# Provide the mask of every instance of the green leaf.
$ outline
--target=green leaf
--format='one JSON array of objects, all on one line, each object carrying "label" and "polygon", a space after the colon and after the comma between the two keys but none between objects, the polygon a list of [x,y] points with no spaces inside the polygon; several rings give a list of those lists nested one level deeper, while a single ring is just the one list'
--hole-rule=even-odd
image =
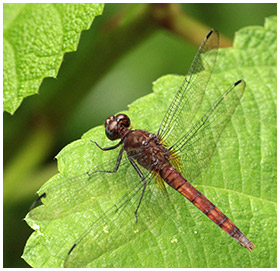
[{"label": "green leaf", "polygon": [[[168,205],[161,201],[150,201],[155,210],[161,207],[162,215],[151,224],[147,224],[142,233],[133,235],[126,224],[121,226],[115,240],[111,240],[106,237],[106,228],[103,229],[104,242],[110,242],[106,250],[102,247],[86,246],[84,252],[78,255],[76,264],[81,267],[230,267],[276,267],[277,244],[276,235],[276,215],[277,211],[276,196],[276,41],[276,17],[271,17],[266,20],[264,27],[246,27],[235,34],[234,47],[220,50],[215,69],[202,104],[202,108],[215,100],[230,85],[240,79],[245,79],[247,86],[243,98],[231,120],[224,131],[209,165],[193,183],[199,190],[227,215],[256,246],[252,253],[248,251],[224,232],[189,202],[173,189],[167,188],[169,198]],[[84,198],[74,204],[63,189],[58,203],[68,199],[69,211],[56,219],[36,220],[27,214],[26,221],[34,230],[25,247],[23,257],[32,267],[61,267],[68,251],[85,229],[110,206],[130,187],[131,175],[130,169],[124,168],[120,175],[108,174],[105,182],[92,183],[81,192]],[[90,140],[96,141],[102,146],[113,146],[112,142],[104,138],[104,127],[96,127],[83,135],[82,139],[74,142],[63,149],[57,157],[60,173],[46,183],[41,191],[54,186],[62,180],[85,172],[93,166],[112,158],[116,159],[119,150],[101,152]],[[164,114],[182,80],[182,76],[167,75],[157,80],[153,87],[154,92],[136,101],[129,106],[129,115],[134,128],[144,129],[155,133]],[[35,212],[38,218],[46,212],[50,218],[55,210],[41,205]],[[95,255],[96,259],[88,263],[82,261],[85,254]],[[140,213],[140,224],[150,215]]]},{"label": "green leaf", "polygon": [[10,4],[4,3],[4,17],[3,21],[4,37],[3,43],[4,61],[3,73],[4,75],[4,110],[13,114],[25,97],[38,93],[38,90],[42,81],[46,77],[56,77],[63,58],[64,53],[76,50],[80,37],[81,31],[89,28],[95,16],[100,15],[103,9],[103,4],[21,4]]}]

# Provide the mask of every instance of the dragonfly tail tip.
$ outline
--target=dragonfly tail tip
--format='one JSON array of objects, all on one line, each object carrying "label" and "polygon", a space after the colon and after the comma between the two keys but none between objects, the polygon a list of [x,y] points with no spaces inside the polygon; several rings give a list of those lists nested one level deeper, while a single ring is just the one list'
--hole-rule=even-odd
[{"label": "dragonfly tail tip", "polygon": [[250,240],[249,242],[246,246],[246,248],[250,251],[252,251],[255,247],[255,246]]}]

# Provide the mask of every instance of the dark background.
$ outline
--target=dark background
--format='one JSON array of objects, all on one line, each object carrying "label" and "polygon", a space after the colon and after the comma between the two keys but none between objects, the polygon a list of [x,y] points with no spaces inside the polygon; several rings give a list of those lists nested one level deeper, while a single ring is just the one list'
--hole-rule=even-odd
[{"label": "dark background", "polygon": [[210,28],[217,28],[222,35],[221,40],[221,47],[231,46],[235,32],[244,27],[255,25],[264,26],[265,17],[277,14],[276,4],[106,4],[104,10],[103,15],[96,17],[89,31],[83,31],[77,51],[65,54],[57,79],[48,78],[44,79],[39,91],[40,95],[36,95],[26,98],[13,116],[4,112],[4,179],[3,192],[4,214],[4,267],[29,267],[20,257],[27,240],[32,231],[23,220],[26,215],[39,187],[57,172],[55,156],[64,146],[81,137],[84,132],[98,125],[103,125],[105,119],[110,115],[127,109],[127,105],[136,99],[152,92],[152,82],[162,75],[169,74],[186,74],[190,64],[199,44]]}]

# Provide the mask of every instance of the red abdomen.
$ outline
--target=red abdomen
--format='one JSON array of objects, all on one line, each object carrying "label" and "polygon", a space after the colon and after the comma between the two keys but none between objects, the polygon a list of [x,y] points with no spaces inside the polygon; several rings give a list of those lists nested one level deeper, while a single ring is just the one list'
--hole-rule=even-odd
[{"label": "red abdomen", "polygon": [[234,224],[229,218],[225,215],[211,202],[200,192],[189,183],[171,164],[167,163],[160,169],[159,173],[162,179],[169,185],[179,192],[184,196],[221,228],[232,237],[249,250],[251,251],[255,246]]}]

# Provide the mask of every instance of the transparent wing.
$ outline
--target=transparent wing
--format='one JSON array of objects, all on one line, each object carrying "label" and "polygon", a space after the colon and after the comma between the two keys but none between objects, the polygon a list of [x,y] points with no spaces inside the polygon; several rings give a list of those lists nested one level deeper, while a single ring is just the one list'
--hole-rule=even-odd
[{"label": "transparent wing", "polygon": [[110,208],[100,217],[93,221],[80,237],[73,245],[66,256],[64,264],[65,267],[85,267],[90,263],[105,253],[109,253],[115,250],[119,247],[133,240],[145,231],[148,230],[151,224],[158,222],[157,220],[164,211],[165,204],[161,202],[166,202],[166,198],[158,186],[153,183],[152,173],[149,172],[144,175],[147,181],[147,187],[138,214],[137,224],[136,222],[135,211],[139,202],[143,188],[143,183],[134,184],[120,200]]},{"label": "transparent wing", "polygon": [[218,141],[222,132],[230,120],[243,95],[245,88],[245,82],[241,80],[237,82],[221,95],[197,123],[192,126],[187,133],[180,137],[176,143],[170,147],[170,150],[178,157],[181,164],[184,165],[183,173],[185,178],[189,181],[193,181],[208,164],[215,149]]},{"label": "transparent wing", "polygon": [[[60,218],[72,213],[85,209],[100,198],[101,198],[105,190],[111,190],[113,185],[115,191],[120,192],[126,191],[127,188],[132,184],[141,182],[141,181],[135,170],[129,170],[131,166],[127,157],[124,153],[118,170],[116,173],[110,173],[98,172],[101,171],[111,171],[116,167],[117,157],[92,168],[83,174],[70,178],[66,178],[61,174],[57,174],[54,178],[55,186],[41,190],[39,197],[43,204],[29,212],[30,217],[35,220],[50,220]],[[140,151],[138,155],[142,155]]]},{"label": "transparent wing", "polygon": [[203,41],[197,53],[183,82],[170,105],[162,121],[159,129],[158,134],[168,146],[173,145],[182,134],[182,129],[187,130],[189,129],[192,121],[197,112],[200,107],[207,85],[215,65],[219,43],[219,36],[218,31],[212,29],[207,35]]},{"label": "transparent wing", "polygon": [[[68,267],[78,267],[85,266],[103,254],[114,250],[132,240],[149,228],[149,226],[157,220],[163,212],[168,201],[167,195],[155,184],[152,171],[141,169],[142,174],[147,182],[145,192],[139,209],[137,213],[137,224],[135,213],[139,204],[144,186],[143,182],[125,155],[119,167],[117,173],[111,173],[97,172],[97,170],[111,170],[115,167],[116,159],[108,161],[92,169],[86,173],[67,180],[58,175],[62,180],[56,186],[43,190],[47,197],[42,198],[43,205],[31,210],[29,215],[36,220],[42,220],[63,218],[68,215],[82,216],[83,220],[81,229],[76,227],[72,228],[70,236],[65,233],[65,238],[75,240],[74,235],[78,239],[72,243],[68,241],[64,246],[60,248],[56,256],[64,261],[64,265]],[[131,158],[135,159],[142,155],[141,151],[135,156]]]}]

